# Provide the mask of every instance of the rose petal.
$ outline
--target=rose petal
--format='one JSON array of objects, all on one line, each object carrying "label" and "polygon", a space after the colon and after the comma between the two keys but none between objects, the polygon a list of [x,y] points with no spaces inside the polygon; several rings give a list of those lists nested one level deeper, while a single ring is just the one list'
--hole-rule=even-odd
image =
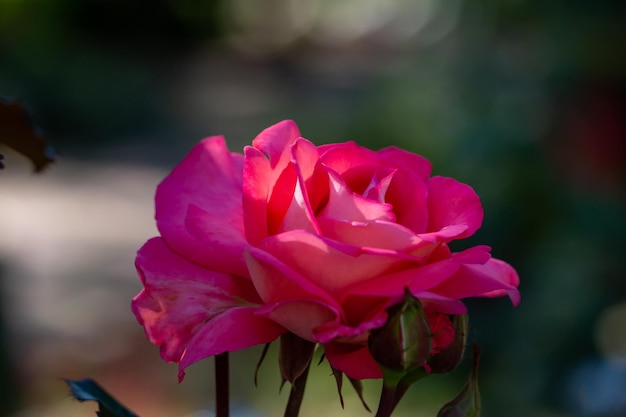
[{"label": "rose petal", "polygon": [[339,305],[322,289],[313,282],[299,274],[299,273],[271,254],[258,248],[249,247],[246,252],[245,257],[250,273],[252,281],[259,295],[265,303],[270,304],[288,300],[301,299],[317,300],[333,306],[339,310]]},{"label": "rose petal", "polygon": [[382,378],[382,372],[379,366],[370,354],[367,346],[351,344],[330,342],[324,345],[324,352],[327,359],[332,367],[344,373],[349,377],[353,379],[373,379]]},{"label": "rose petal", "polygon": [[272,177],[272,173],[269,161],[263,153],[254,147],[246,146],[244,150],[245,157],[243,175],[243,193],[242,200],[246,239],[253,245],[257,244],[264,238],[268,236],[267,211],[268,200],[270,192],[270,186],[273,186]]},{"label": "rose petal", "polygon": [[267,305],[259,309],[256,313],[257,315],[271,320],[279,324],[293,333],[306,340],[314,342],[318,342],[313,330],[324,323],[338,321],[339,314],[337,310],[330,305],[313,299],[300,300],[296,299]]},{"label": "rose petal", "polygon": [[[182,162],[158,186],[155,199],[157,227],[169,246],[178,253],[208,268],[223,272],[247,275],[243,255],[243,249],[247,244],[244,235],[242,208],[241,171],[241,161],[232,157],[226,146],[222,137],[212,137],[204,140],[194,147]],[[191,205],[202,210],[193,211],[191,223],[205,234],[201,239],[198,234],[190,233],[188,214]],[[228,236],[228,240],[223,240],[222,236]]]},{"label": "rose petal", "polygon": [[[136,260],[137,270],[145,288],[132,300],[132,309],[138,320],[145,329],[148,338],[153,344],[161,346],[161,355],[167,361],[178,362],[194,337],[202,328],[210,328],[216,323],[215,318],[234,308],[253,307],[260,301],[250,281],[206,269],[183,258],[172,251],[161,238],[152,238],[138,252]],[[226,342],[215,341],[226,350],[233,348]]]},{"label": "rose petal", "polygon": [[415,297],[420,299],[423,307],[426,312],[436,312],[457,315],[467,313],[467,308],[463,302],[459,300],[443,296],[427,291],[421,291],[423,292],[412,293]]},{"label": "rose petal", "polygon": [[290,145],[294,143],[297,138],[301,137],[298,127],[292,120],[284,120],[263,130],[252,142],[252,146],[258,149],[266,155],[269,159],[271,167],[275,172],[280,173],[291,159]]},{"label": "rose petal", "polygon": [[520,301],[520,295],[517,287],[519,284],[519,278],[515,270],[509,265],[503,261],[492,258],[483,265],[477,264],[464,264],[453,277],[442,283],[436,287],[430,289],[430,291],[447,297],[456,299],[479,296],[492,297],[496,297],[508,295],[514,305],[518,305]]},{"label": "rose petal", "polygon": [[348,287],[338,299],[343,304],[346,298],[357,295],[385,296],[393,298],[402,296],[404,289],[408,287],[414,294],[426,291],[434,292],[432,288],[437,288],[444,282],[452,278],[464,264],[481,264],[487,262],[491,257],[489,253],[490,247],[482,245],[471,248],[434,262],[412,268],[407,268],[397,272],[382,275],[369,280],[357,283],[353,287]]},{"label": "rose petal", "polygon": [[386,221],[358,222],[324,217],[319,217],[318,222],[322,235],[328,238],[350,245],[362,247],[377,248],[381,248],[406,253],[422,246],[431,244],[431,241],[426,241],[417,236],[414,232],[405,227],[395,223]]},{"label": "rose petal", "polygon": [[[295,175],[295,185],[292,194],[291,202],[282,219],[282,223],[278,231],[279,233],[290,230],[300,229],[319,234],[319,230],[309,198],[307,182],[313,175],[318,158],[317,149],[312,143],[301,138],[296,140],[292,147],[292,161],[291,166]],[[278,183],[274,190],[274,194],[280,186]]]},{"label": "rose petal", "polygon": [[417,233],[423,233],[427,231],[428,218],[430,214],[426,202],[428,191],[426,184],[421,177],[411,171],[400,169],[395,172],[386,194],[386,202],[392,205],[396,218],[396,222]]},{"label": "rose petal", "polygon": [[451,258],[446,260],[414,268],[410,268],[388,274],[382,274],[372,279],[366,281],[358,282],[353,286],[346,289],[339,299],[342,303],[344,299],[353,295],[377,295],[389,297],[398,297],[402,295],[405,288],[409,288],[413,293],[427,290],[438,285],[448,279],[456,273],[461,266]]},{"label": "rose petal", "polygon": [[314,341],[324,344],[332,341],[358,343],[365,343],[369,334],[369,330],[383,326],[387,319],[387,314],[384,309],[380,309],[367,312],[370,317],[365,320],[361,321],[354,325],[347,325],[339,322],[339,320],[329,321],[316,327],[313,331],[313,337]]},{"label": "rose petal", "polygon": [[413,172],[425,182],[427,181],[431,174],[432,166],[428,160],[422,156],[396,147],[388,147],[377,151],[380,157],[388,166],[400,168],[408,172]]},{"label": "rose petal", "polygon": [[372,200],[363,197],[351,191],[338,174],[330,170],[328,174],[330,183],[328,201],[320,216],[347,220],[364,222],[376,220],[395,221],[395,216],[393,212],[393,207],[389,204],[382,204]]},{"label": "rose petal", "polygon": [[397,170],[393,169],[387,170],[379,170],[375,171],[369,184],[362,194],[366,198],[376,201],[380,203],[385,203],[386,194],[388,190],[394,175]]},{"label": "rose petal", "polygon": [[483,219],[483,210],[479,198],[472,188],[451,178],[437,176],[430,179],[428,186],[428,209],[429,215],[428,228],[427,232],[434,232],[441,231],[444,227],[448,227],[458,225],[465,225],[467,230],[454,238],[463,238],[468,237],[475,233],[480,227]]},{"label": "rose petal", "polygon": [[318,147],[321,163],[340,175],[352,191],[361,194],[367,187],[378,164],[378,156],[376,152],[359,146],[353,142],[337,143]]},{"label": "rose petal", "polygon": [[259,248],[279,259],[303,277],[310,281],[330,295],[339,294],[345,288],[355,283],[360,282],[379,275],[393,268],[397,268],[411,264],[410,257],[393,251],[373,250],[368,251],[362,248],[342,244],[335,241],[298,230],[294,230],[264,239],[259,246]]},{"label": "rose petal", "polygon": [[[247,239],[251,244],[255,244],[268,235],[268,219],[272,220],[274,229],[278,227],[291,201],[295,184],[295,172],[284,178],[281,187],[275,187],[277,182],[290,162],[291,156],[290,145],[301,135],[295,123],[290,120],[285,120],[266,129],[253,140],[252,145],[244,148],[245,157],[243,175],[243,201],[245,229]],[[274,212],[268,216],[268,204],[269,200],[273,200],[272,208]],[[272,193],[276,188],[277,194]]]},{"label": "rose petal", "polygon": [[179,382],[183,379],[185,368],[202,359],[225,352],[241,350],[252,346],[271,342],[287,331],[282,327],[273,321],[257,316],[257,308],[232,308],[213,318],[195,332],[182,356],[179,366]]}]

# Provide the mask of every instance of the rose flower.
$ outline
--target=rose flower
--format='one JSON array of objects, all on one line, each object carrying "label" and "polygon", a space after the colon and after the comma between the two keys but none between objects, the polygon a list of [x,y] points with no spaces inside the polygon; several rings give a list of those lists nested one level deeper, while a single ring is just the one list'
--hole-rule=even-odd
[{"label": "rose flower", "polygon": [[302,137],[293,121],[283,121],[263,131],[242,154],[229,152],[222,137],[210,137],[200,142],[158,187],[155,199],[157,225],[161,236],[151,239],[138,251],[136,266],[144,288],[132,301],[132,309],[151,342],[160,346],[162,359],[179,364],[180,380],[186,367],[206,357],[273,341],[286,331],[322,345],[329,364],[354,379],[382,377],[381,369],[369,353],[367,342],[370,330],[383,326],[387,319],[386,309],[402,300],[406,289],[420,301],[431,325],[442,336],[433,338],[433,354],[448,346],[454,337],[448,316],[467,312],[461,298],[509,296],[515,306],[519,302],[518,277],[511,265],[491,257],[488,246],[476,246],[454,254],[447,243],[470,236],[480,227],[484,212],[474,189],[451,178],[431,176],[431,164],[421,156],[393,147],[373,151],[349,142],[316,146]]}]

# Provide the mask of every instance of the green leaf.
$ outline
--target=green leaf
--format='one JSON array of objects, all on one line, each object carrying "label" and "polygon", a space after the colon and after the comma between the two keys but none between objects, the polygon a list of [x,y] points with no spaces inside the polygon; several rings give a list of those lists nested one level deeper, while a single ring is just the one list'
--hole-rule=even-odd
[{"label": "green leaf", "polygon": [[137,417],[137,415],[123,406],[94,381],[91,379],[85,379],[81,381],[67,380],[64,381],[69,385],[73,397],[80,401],[97,401],[99,405],[99,410],[95,413],[100,417]]}]

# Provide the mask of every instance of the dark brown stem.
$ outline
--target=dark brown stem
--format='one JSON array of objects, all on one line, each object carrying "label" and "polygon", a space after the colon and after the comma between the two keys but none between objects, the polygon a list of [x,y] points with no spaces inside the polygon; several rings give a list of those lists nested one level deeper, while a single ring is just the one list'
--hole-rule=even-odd
[{"label": "dark brown stem", "polygon": [[389,417],[397,404],[396,397],[395,399],[396,391],[396,386],[391,386],[383,383],[380,400],[377,412],[375,417]]},{"label": "dark brown stem", "polygon": [[229,360],[228,351],[215,356],[215,385],[216,417],[229,417]]},{"label": "dark brown stem", "polygon": [[285,410],[284,417],[297,417],[299,413],[302,402],[304,395],[308,374],[310,366],[310,361],[302,373],[293,383],[291,389],[290,394],[287,405]]}]

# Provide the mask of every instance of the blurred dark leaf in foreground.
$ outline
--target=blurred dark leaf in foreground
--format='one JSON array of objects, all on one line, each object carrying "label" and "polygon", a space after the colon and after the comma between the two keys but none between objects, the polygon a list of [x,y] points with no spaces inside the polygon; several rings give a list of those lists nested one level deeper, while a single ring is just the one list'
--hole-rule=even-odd
[{"label": "blurred dark leaf in foreground", "polygon": [[138,417],[136,414],[126,408],[122,405],[95,382],[91,379],[85,379],[81,381],[65,380],[71,390],[71,394],[79,401],[97,401],[99,405],[99,410],[95,413],[100,417]]},{"label": "blurred dark leaf in foreground", "polygon": [[[33,162],[35,171],[40,172],[49,164],[54,161],[55,153],[46,140],[33,125],[28,114],[22,105],[18,100],[7,100],[0,97],[0,143],[3,143],[11,148],[27,157]],[[0,169],[4,167],[0,161]],[[0,160],[3,158],[0,154]]]}]

